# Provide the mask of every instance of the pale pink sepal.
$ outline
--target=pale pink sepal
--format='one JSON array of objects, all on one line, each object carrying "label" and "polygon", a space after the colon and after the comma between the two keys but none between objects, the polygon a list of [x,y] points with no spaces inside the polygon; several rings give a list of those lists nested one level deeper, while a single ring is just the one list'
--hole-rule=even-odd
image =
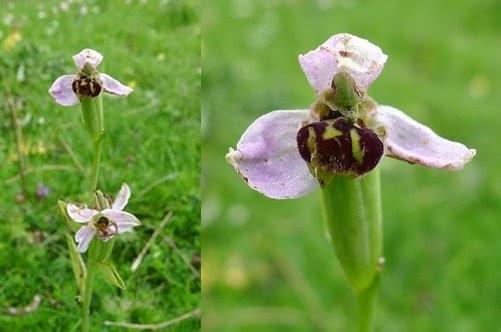
[{"label": "pale pink sepal", "polygon": [[96,233],[96,229],[89,225],[85,225],[80,228],[75,235],[75,240],[77,243],[77,247],[78,251],[82,253],[86,251],[87,251],[89,245]]},{"label": "pale pink sepal", "polygon": [[76,75],[64,75],[57,78],[49,89],[49,93],[57,103],[63,106],[72,106],[78,104],[79,100],[77,96],[74,92],[72,88],[72,82],[76,79]]},{"label": "pale pink sepal", "polygon": [[69,202],[66,209],[69,217],[74,221],[78,223],[86,223],[91,221],[92,217],[93,217],[99,212],[95,210],[87,208],[88,207],[80,207],[74,204],[70,203]]},{"label": "pale pink sepal", "polygon": [[123,211],[116,210],[110,209],[106,209],[100,212],[115,223],[116,223],[117,229],[119,234],[124,232],[131,231],[133,227],[140,225],[140,221],[136,217],[130,213]]},{"label": "pale pink sepal", "polygon": [[252,188],[270,198],[281,199],[297,198],[307,194],[317,187],[317,181],[310,173],[306,164],[299,154],[296,139],[296,134],[303,123],[311,121],[309,110],[290,110],[288,111],[275,111],[261,116],[250,125],[239,140],[236,150],[232,149],[226,156],[227,160],[247,183]]},{"label": "pale pink sepal", "polygon": [[94,69],[102,62],[103,58],[102,54],[95,50],[86,48],[77,54],[73,56],[73,59],[76,66],[80,69],[82,69],[86,63],[90,64]]},{"label": "pale pink sepal", "polygon": [[100,78],[103,85],[104,90],[108,93],[113,94],[119,96],[126,96],[130,94],[133,90],[133,89],[123,84],[117,80],[106,74],[102,73],[101,75],[100,73]]},{"label": "pale pink sepal", "polygon": [[332,80],[335,74],[341,71],[345,71],[351,75],[361,90],[367,91],[368,87],[380,74],[387,60],[387,55],[377,46],[365,39],[346,33],[341,33],[332,36],[325,42],[317,48],[303,55],[299,55],[299,63],[309,82],[316,92],[318,94],[331,87]]},{"label": "pale pink sepal", "polygon": [[122,184],[121,188],[114,201],[112,204],[112,209],[115,210],[123,210],[125,206],[126,206],[131,195],[130,189],[128,185],[124,183],[125,184]]},{"label": "pale pink sepal", "polygon": [[448,140],[439,136],[429,128],[417,122],[398,109],[388,106],[379,105],[374,115],[374,119],[377,125],[384,128],[384,142],[387,155],[414,164],[418,164],[432,168],[456,170],[462,169],[476,154],[476,150],[468,148],[461,143]]}]

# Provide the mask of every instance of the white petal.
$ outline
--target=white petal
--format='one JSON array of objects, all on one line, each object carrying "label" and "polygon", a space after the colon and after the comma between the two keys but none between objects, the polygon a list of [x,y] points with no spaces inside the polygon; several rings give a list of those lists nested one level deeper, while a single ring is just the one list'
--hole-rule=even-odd
[{"label": "white petal", "polygon": [[419,123],[397,109],[389,106],[383,106],[379,105],[375,113],[374,118],[377,126],[383,127],[384,137],[384,142],[387,155],[414,164],[420,164],[426,167],[456,170],[461,169],[475,156],[477,150],[468,148],[460,143],[448,140],[439,136],[429,128]]},{"label": "white petal", "polygon": [[365,91],[374,80],[378,77],[382,70],[387,59],[387,55],[385,55],[379,47],[371,43],[367,40],[345,33],[341,33],[332,36],[325,42],[316,49],[311,51],[304,55],[299,55],[299,62],[309,82],[318,94],[331,87],[332,80],[335,74],[340,71],[346,71],[353,77],[358,87]]},{"label": "white petal", "polygon": [[98,52],[92,49],[84,49],[79,53],[73,56],[73,58],[74,62],[79,69],[82,69],[86,63],[88,63],[94,68],[96,68],[101,62],[103,58],[103,56]]},{"label": "white petal", "polygon": [[115,210],[122,210],[126,206],[131,195],[130,189],[128,185],[124,183],[121,188],[119,192],[112,205],[112,209]]},{"label": "white petal", "polygon": [[100,78],[102,82],[104,90],[108,93],[113,94],[119,96],[126,96],[130,94],[133,90],[133,89],[123,84],[117,80],[108,75],[103,73],[104,74],[100,74]]},{"label": "white petal", "polygon": [[108,209],[104,209],[101,213],[117,224],[118,233],[122,233],[130,230],[134,227],[140,225],[140,221],[133,215],[127,212],[122,211],[118,210]]},{"label": "white petal", "polygon": [[80,207],[74,204],[68,204],[67,207],[67,212],[70,218],[74,221],[79,223],[83,223],[90,222],[90,221],[94,215],[95,215],[99,212],[98,211],[84,207]]},{"label": "white petal", "polygon": [[77,243],[77,248],[80,253],[86,252],[91,241],[95,235],[96,231],[93,227],[89,226],[82,226],[77,232],[75,235],[75,239]]},{"label": "white petal", "polygon": [[308,170],[306,162],[300,157],[296,139],[297,132],[304,122],[311,122],[309,110],[290,110],[288,111],[275,111],[261,116],[250,125],[239,140],[236,150],[231,149],[226,158],[233,166],[250,187],[270,198],[281,199],[302,197],[317,187],[317,182]]},{"label": "white petal", "polygon": [[71,106],[79,103],[79,100],[77,96],[74,92],[72,86],[73,81],[76,79],[76,75],[64,75],[57,78],[49,89],[49,93],[57,103],[63,106]]}]

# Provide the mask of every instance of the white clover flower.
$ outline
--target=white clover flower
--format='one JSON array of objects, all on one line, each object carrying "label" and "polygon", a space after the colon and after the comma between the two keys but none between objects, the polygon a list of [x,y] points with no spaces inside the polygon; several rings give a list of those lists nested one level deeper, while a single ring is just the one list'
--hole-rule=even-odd
[{"label": "white clover flower", "polygon": [[[334,35],[316,49],[299,56],[299,62],[308,81],[316,92],[318,100],[312,109],[274,111],[257,118],[241,136],[236,149],[231,148],[226,158],[250,187],[270,198],[281,199],[302,197],[325,183],[321,178],[336,175],[361,176],[376,167],[383,155],[432,168],[459,170],[476,155],[476,151],[462,144],[440,137],[429,128],[419,123],[394,107],[378,105],[365,94],[368,88],[381,72],[388,57],[380,48],[366,40],[346,33]],[[353,94],[358,101],[356,112],[352,112],[353,118],[348,117],[343,105],[327,103],[325,97],[336,93],[335,79],[345,74],[353,83]],[[320,116],[316,105],[323,107],[324,117]],[[358,108],[363,109],[359,115]]]},{"label": "white clover flower", "polygon": [[130,197],[131,193],[127,184],[123,184],[118,194],[111,207],[100,211],[76,205],[71,203],[67,205],[67,214],[74,222],[86,224],[79,229],[75,235],[78,251],[84,253],[88,248],[90,243],[95,236],[102,241],[108,241],[116,235],[126,232],[131,231],[133,227],[140,225],[139,221],[135,216],[130,213],[123,211]]},{"label": "white clover flower", "polygon": [[73,56],[73,60],[80,72],[75,75],[62,75],[56,79],[49,90],[49,92],[56,102],[63,106],[72,106],[79,103],[79,98],[86,97],[97,97],[103,90],[107,93],[119,96],[126,96],[134,90],[108,75],[97,71],[97,67],[103,59],[103,56],[97,51],[90,49],[85,49]]}]

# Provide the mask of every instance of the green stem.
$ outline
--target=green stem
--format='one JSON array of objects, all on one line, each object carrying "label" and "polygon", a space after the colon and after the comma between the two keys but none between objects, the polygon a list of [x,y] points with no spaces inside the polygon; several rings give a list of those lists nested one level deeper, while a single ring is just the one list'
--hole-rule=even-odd
[{"label": "green stem", "polygon": [[91,190],[93,193],[96,189],[97,191],[98,184],[99,170],[101,157],[102,145],[103,138],[101,135],[95,142],[94,140],[93,155],[93,159],[90,178]]},{"label": "green stem", "polygon": [[94,281],[97,267],[95,262],[89,259],[87,269],[87,273],[83,292],[82,305],[82,319],[81,332],[88,332],[90,327],[90,306],[92,298],[92,294]]},{"label": "green stem", "polygon": [[370,287],[366,289],[357,295],[358,315],[358,332],[369,332],[373,330],[375,314],[376,301],[380,283],[380,274],[378,273],[375,277]]}]

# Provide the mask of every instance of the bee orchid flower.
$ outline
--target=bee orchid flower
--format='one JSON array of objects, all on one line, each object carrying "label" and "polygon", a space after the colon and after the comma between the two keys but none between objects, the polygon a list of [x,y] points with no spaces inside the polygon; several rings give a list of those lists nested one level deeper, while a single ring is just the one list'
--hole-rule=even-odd
[{"label": "bee orchid flower", "polygon": [[97,68],[103,59],[103,56],[97,51],[90,49],[85,49],[73,56],[73,60],[78,69],[77,75],[63,75],[57,78],[49,89],[49,93],[57,103],[63,106],[72,106],[78,104],[80,99],[86,97],[97,97],[103,91],[110,94],[118,96],[126,96],[131,93],[133,89],[123,84],[107,74],[98,72]]},{"label": "bee orchid flower", "polygon": [[112,239],[115,235],[131,231],[136,226],[140,224],[139,220],[133,215],[123,210],[127,204],[131,194],[130,189],[127,184],[123,184],[117,196],[109,208],[104,209],[100,211],[71,203],[67,205],[67,214],[74,222],[84,224],[77,232],[75,236],[78,251],[82,253],[86,251],[95,236],[100,240],[105,241]]},{"label": "bee orchid flower", "polygon": [[308,81],[315,91],[317,98],[311,109],[273,111],[256,119],[242,135],[235,149],[230,148],[226,158],[250,187],[270,198],[279,199],[297,198],[307,194],[319,186],[325,186],[334,175],[362,176],[377,166],[383,155],[431,168],[459,170],[476,155],[476,151],[460,143],[442,138],[429,128],[394,107],[379,105],[367,95],[367,89],[383,70],[387,57],[379,47],[364,39],[342,32],[333,36],[317,48],[299,57],[299,63]]}]

